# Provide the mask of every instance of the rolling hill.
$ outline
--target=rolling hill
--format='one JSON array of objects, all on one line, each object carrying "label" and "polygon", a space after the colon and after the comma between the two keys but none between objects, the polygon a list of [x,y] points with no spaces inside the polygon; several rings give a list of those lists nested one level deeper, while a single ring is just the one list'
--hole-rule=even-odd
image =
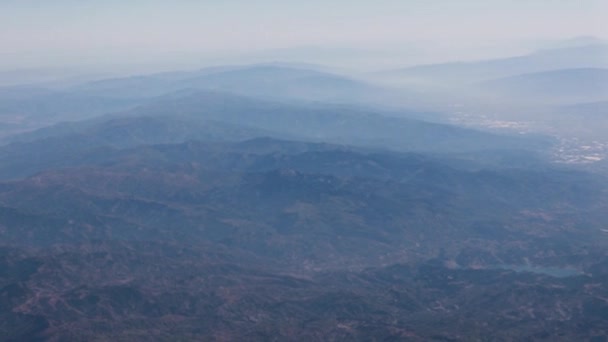
[{"label": "rolling hill", "polygon": [[[606,218],[605,181],[598,176],[548,167],[544,170],[508,169],[463,170],[419,154],[389,152],[326,144],[259,138],[238,142],[192,142],[110,149],[64,168],[50,161],[42,172],[20,180],[0,183],[0,331],[11,340],[162,339],[168,338],[265,340],[270,337],[348,340],[390,339],[415,341],[480,338],[490,333],[503,339],[546,339],[557,334],[570,340],[606,334],[605,288],[597,285],[606,279],[605,237],[600,229]],[[526,272],[509,269],[512,265],[530,265]],[[556,269],[565,275],[546,274]]]},{"label": "rolling hill", "polygon": [[599,101],[608,99],[608,69],[590,68],[555,70],[537,73],[519,75],[483,82],[478,86],[484,91],[493,93],[500,97],[517,99],[521,101],[527,101],[548,102],[552,104],[559,102],[574,103]]},{"label": "rolling hill", "polygon": [[164,98],[118,115],[101,117],[83,122],[60,124],[10,138],[13,142],[0,148],[0,178],[10,178],[28,175],[43,169],[46,164],[70,166],[72,161],[85,159],[92,155],[104,154],[107,150],[153,144],[178,143],[190,140],[217,141],[235,141],[260,137],[286,138],[389,149],[400,151],[413,151],[445,154],[457,152],[462,154],[494,151],[498,155],[507,150],[518,150],[542,154],[551,144],[551,140],[541,137],[529,137],[501,135],[412,119],[385,116],[371,111],[352,107],[325,105],[297,105],[261,100],[214,92],[203,92],[179,97]]},{"label": "rolling hill", "polygon": [[387,94],[388,90],[378,88],[348,77],[328,72],[287,66],[283,65],[264,64],[247,66],[223,66],[187,72],[177,72],[137,76],[125,78],[103,80],[92,82],[74,87],[71,91],[100,95],[119,97],[127,96],[132,97],[154,97],[180,91],[201,90],[212,90],[272,99],[332,102],[358,102]]}]

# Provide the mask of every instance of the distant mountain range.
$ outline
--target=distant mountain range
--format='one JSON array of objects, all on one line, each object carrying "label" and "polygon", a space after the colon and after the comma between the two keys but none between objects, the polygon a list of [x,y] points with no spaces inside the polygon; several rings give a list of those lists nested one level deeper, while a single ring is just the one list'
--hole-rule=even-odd
[{"label": "distant mountain range", "polygon": [[157,74],[118,79],[112,79],[97,81],[74,87],[72,91],[108,96],[147,97],[160,96],[173,92],[193,90],[213,90],[273,99],[308,100],[328,102],[351,102],[358,100],[370,99],[387,91],[347,77],[322,71],[269,64],[267,65],[214,67],[191,72],[181,72]]},{"label": "distant mountain range", "polygon": [[467,153],[485,151],[514,149],[533,152],[542,152],[552,144],[548,138],[499,135],[442,124],[430,123],[413,119],[391,117],[351,107],[324,105],[295,105],[261,100],[214,92],[201,92],[179,97],[163,98],[119,115],[98,118],[78,123],[64,123],[10,138],[11,144],[0,148],[0,159],[6,160],[0,168],[0,177],[10,177],[28,174],[51,162],[68,163],[75,158],[85,157],[94,151],[106,148],[122,148],[150,144],[180,143],[190,140],[217,141],[235,141],[258,137],[293,138],[397,150],[442,153]]},{"label": "distant mountain range", "polygon": [[[217,67],[187,72],[172,72],[102,80],[66,87],[52,89],[19,86],[0,88],[0,137],[25,131],[63,121],[80,120],[110,113],[122,111],[162,99],[183,97],[188,94],[207,92],[229,93],[262,99],[292,103],[302,103],[315,102],[369,106],[376,106],[390,108],[396,103],[403,103],[407,97],[390,90],[347,77],[322,71],[296,68],[279,64],[273,65],[234,66]],[[429,120],[436,120],[435,116],[429,116]]]},{"label": "distant mountain range", "polygon": [[608,100],[608,69],[592,68],[579,68],[575,69],[556,70],[513,76],[484,82],[479,85],[481,91],[490,91],[506,99],[515,99],[519,101],[530,101],[556,103],[562,102],[571,103],[589,101]]},{"label": "distant mountain range", "polygon": [[526,55],[514,57],[470,62],[458,62],[417,66],[403,69],[389,70],[380,72],[376,75],[390,80],[427,84],[454,84],[467,85],[488,80],[524,74],[563,69],[582,68],[608,68],[608,44],[593,44],[591,45],[578,45],[560,48],[543,50]]}]

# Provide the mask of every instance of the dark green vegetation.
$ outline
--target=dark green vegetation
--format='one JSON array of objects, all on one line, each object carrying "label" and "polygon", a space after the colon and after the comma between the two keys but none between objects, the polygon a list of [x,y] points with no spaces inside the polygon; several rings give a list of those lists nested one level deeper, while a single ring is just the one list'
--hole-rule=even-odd
[{"label": "dark green vegetation", "polygon": [[[286,102],[287,94],[276,93],[281,102],[175,87],[166,95],[167,86],[191,78],[179,73],[87,84],[77,91],[107,98],[137,98],[138,107],[81,122],[65,123],[9,138],[0,151],[0,334],[7,341],[131,341],[135,340],[302,341],[436,341],[603,340],[608,333],[608,226],[608,202],[605,177],[549,164],[544,155],[552,140],[538,137],[499,135],[414,119],[418,113],[398,118],[350,106]],[[265,68],[236,73],[232,68],[196,75],[195,82],[211,82],[226,91],[241,92],[236,87],[271,78]],[[302,74],[272,71],[277,84],[307,85]],[[363,86],[333,79],[327,84],[350,92]]]}]

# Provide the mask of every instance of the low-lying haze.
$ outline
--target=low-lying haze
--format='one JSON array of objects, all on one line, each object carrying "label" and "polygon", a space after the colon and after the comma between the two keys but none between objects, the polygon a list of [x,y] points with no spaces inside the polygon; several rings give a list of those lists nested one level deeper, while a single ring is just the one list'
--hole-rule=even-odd
[{"label": "low-lying haze", "polygon": [[328,64],[335,66],[377,68],[439,62],[460,59],[477,59],[519,54],[544,46],[550,46],[552,41],[581,36],[608,37],[608,28],[602,17],[608,12],[608,3],[601,0],[561,1],[538,0],[532,1],[481,0],[449,1],[440,0],[414,1],[381,0],[377,1],[288,1],[266,0],[252,2],[239,0],[223,1],[87,1],[64,0],[46,1],[0,1],[0,55],[3,61],[0,70],[57,67],[142,71],[191,67],[229,62],[243,63],[279,60]]}]

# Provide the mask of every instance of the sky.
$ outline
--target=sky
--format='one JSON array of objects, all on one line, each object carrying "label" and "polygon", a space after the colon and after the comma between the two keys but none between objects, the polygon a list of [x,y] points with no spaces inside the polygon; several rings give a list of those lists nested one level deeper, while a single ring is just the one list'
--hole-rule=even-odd
[{"label": "sky", "polygon": [[306,0],[94,0],[0,0],[0,69],[80,65],[162,65],[169,67],[183,64],[210,63],[217,64],[223,60],[284,58],[295,59],[297,50],[306,59],[318,52],[339,61],[341,50],[343,55],[375,56],[396,51],[405,64],[439,55],[444,59],[482,58],[486,55],[517,52],[516,47],[528,46],[533,42],[543,42],[581,36],[608,38],[608,0]]}]

